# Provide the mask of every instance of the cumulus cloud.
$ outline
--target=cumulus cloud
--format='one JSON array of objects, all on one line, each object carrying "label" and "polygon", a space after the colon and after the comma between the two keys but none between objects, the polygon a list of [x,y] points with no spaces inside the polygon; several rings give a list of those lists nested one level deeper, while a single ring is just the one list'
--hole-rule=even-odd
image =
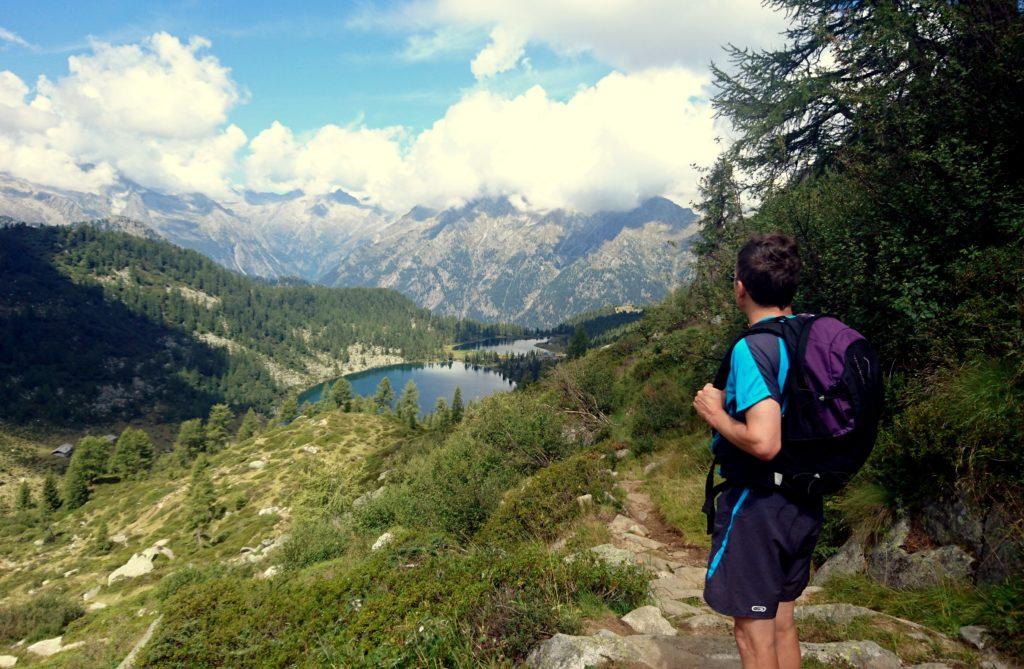
[{"label": "cumulus cloud", "polygon": [[[731,42],[754,47],[769,45],[778,41],[778,34],[785,26],[785,16],[764,6],[760,0],[702,0],[698,2],[674,0],[520,0],[514,2],[480,2],[476,0],[436,0],[432,8],[434,19],[441,23],[494,25],[525,40],[541,42],[558,52],[589,52],[599,60],[627,70],[676,65],[703,69],[711,59],[721,57],[721,45]],[[425,13],[422,0],[405,5],[409,11],[421,16]],[[494,48],[493,41],[484,51]]]},{"label": "cumulus cloud", "polygon": [[230,111],[244,97],[225,66],[207,52],[210,42],[194,37],[185,42],[165,33],[158,33],[138,43],[118,46],[94,41],[91,53],[69,57],[68,74],[53,81],[41,76],[29,103],[30,88],[11,72],[0,73],[0,132],[5,145],[9,148],[0,168],[22,177],[64,187],[93,191],[110,184],[118,173],[151,186],[178,191],[199,191],[215,195],[227,193],[231,186],[228,176],[236,164],[236,153],[246,145],[247,137],[236,125],[226,125]]},{"label": "cumulus cloud", "polygon": [[444,207],[482,196],[519,196],[536,209],[565,207],[586,211],[631,208],[650,196],[669,194],[685,201],[691,194],[697,178],[691,164],[711,162],[717,152],[713,114],[706,97],[706,80],[682,68],[666,68],[630,74],[614,73],[563,102],[552,98],[539,85],[513,98],[483,90],[472,92],[448,109],[445,116],[417,136],[407,137],[397,129],[348,129],[330,125],[299,141],[291,130],[277,123],[253,139],[246,165],[247,180],[252,187],[281,191],[300,188],[309,192],[324,192],[339,188],[351,190],[397,211],[417,204]]},{"label": "cumulus cloud", "polygon": [[487,78],[514,68],[525,52],[525,40],[507,28],[500,25],[491,30],[490,42],[471,62],[471,71],[477,79]]},{"label": "cumulus cloud", "polygon": [[378,201],[386,200],[388,185],[401,166],[400,143],[402,132],[399,128],[372,129],[366,128],[345,128],[335,125],[324,126],[307,137],[296,139],[292,130],[275,121],[269,128],[261,132],[252,140],[245,166],[247,184],[250,188],[282,192],[298,188],[310,193],[324,193],[342,188],[354,194],[369,196]]}]

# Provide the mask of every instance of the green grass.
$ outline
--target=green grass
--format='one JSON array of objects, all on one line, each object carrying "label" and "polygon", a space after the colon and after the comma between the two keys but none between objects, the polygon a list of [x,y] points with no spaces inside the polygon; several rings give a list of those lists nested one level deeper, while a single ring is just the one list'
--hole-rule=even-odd
[{"label": "green grass", "polygon": [[897,590],[878,583],[865,576],[840,576],[829,580],[825,586],[825,593],[830,600],[850,602],[921,624],[954,638],[958,637],[959,627],[966,625],[983,625],[989,628],[999,649],[1017,658],[1024,658],[1024,582],[1019,580],[996,586],[976,586],[960,583],[952,583],[916,590]]},{"label": "green grass", "polygon": [[698,432],[660,442],[656,457],[665,459],[649,476],[646,486],[652,500],[667,522],[681,532],[687,543],[703,548],[710,548],[710,539],[706,533],[706,518],[701,510],[704,500],[704,485],[707,472],[711,460],[707,434]]},{"label": "green grass", "polygon": [[234,667],[320,666],[331,663],[341,666],[450,666],[505,665],[520,661],[541,638],[555,631],[578,631],[581,606],[593,607],[597,601],[620,614],[646,599],[646,579],[637,570],[613,568],[592,560],[578,560],[569,566],[538,545],[522,544],[508,551],[485,547],[454,549],[438,535],[408,535],[405,539],[354,564],[323,562],[282,581],[254,581],[227,576],[183,588],[168,601],[165,621],[146,653],[145,666],[209,666],[229,657]]},{"label": "green grass", "polygon": [[48,593],[36,596],[20,603],[11,603],[0,606],[0,642],[11,643],[24,639],[28,642],[59,635],[70,622],[84,615],[84,610],[78,601],[66,596],[53,593]]}]

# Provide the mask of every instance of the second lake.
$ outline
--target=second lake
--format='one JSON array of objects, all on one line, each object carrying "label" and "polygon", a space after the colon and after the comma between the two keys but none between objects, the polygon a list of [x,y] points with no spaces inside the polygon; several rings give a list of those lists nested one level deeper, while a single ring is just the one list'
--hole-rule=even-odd
[{"label": "second lake", "polygon": [[[464,403],[496,393],[514,389],[515,384],[494,370],[470,366],[460,361],[420,364],[401,364],[371,369],[345,376],[352,385],[354,395],[372,396],[381,380],[385,377],[389,379],[397,398],[408,381],[412,380],[418,388],[420,416],[432,412],[438,397],[444,397],[450,406],[456,387],[460,387]],[[309,388],[298,396],[299,405],[319,401],[325,389],[333,380]]]}]

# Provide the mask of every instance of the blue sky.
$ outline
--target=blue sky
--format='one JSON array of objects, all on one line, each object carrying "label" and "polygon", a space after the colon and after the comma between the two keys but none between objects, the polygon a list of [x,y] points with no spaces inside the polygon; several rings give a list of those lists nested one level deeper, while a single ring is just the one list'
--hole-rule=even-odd
[{"label": "blue sky", "polygon": [[0,2],[0,173],[68,189],[101,193],[123,177],[168,192],[201,192],[228,200],[242,189],[320,192],[341,188],[384,207],[447,206],[475,197],[506,195],[534,208],[625,209],[657,194],[688,202],[700,175],[694,166],[710,164],[730,130],[714,117],[708,62],[721,58],[725,42],[761,47],[777,42],[783,20],[755,0],[402,0],[345,3],[305,2],[297,6],[264,2]]},{"label": "blue sky", "polygon": [[[111,1],[74,3],[40,0],[25,2],[1,2],[0,24],[34,46],[27,49],[12,45],[0,52],[0,67],[9,69],[29,83],[42,73],[54,79],[67,71],[67,56],[88,50],[91,39],[114,43],[133,42],[160,31],[183,37],[197,34],[211,40],[215,54],[249,93],[249,100],[234,111],[231,120],[252,136],[278,119],[301,132],[330,123],[345,125],[361,120],[371,126],[403,125],[422,130],[442,115],[463,91],[478,85],[469,67],[470,57],[486,45],[489,33],[483,28],[467,28],[459,42],[465,46],[415,61],[408,53],[411,32],[403,28],[365,27],[360,20],[366,13],[397,8],[395,3],[302,2],[300,6],[277,2],[226,1],[210,2],[165,2]],[[579,86],[592,84],[613,69],[586,54],[561,58],[542,46],[529,46],[527,55],[533,66],[531,73],[513,72],[487,84],[494,89],[516,94],[538,82],[555,97],[566,98]]]}]

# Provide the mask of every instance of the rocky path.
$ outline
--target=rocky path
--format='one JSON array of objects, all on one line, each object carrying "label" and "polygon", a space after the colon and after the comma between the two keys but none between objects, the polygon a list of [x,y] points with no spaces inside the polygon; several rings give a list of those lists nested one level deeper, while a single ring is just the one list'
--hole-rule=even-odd
[{"label": "rocky path", "polygon": [[[526,664],[537,669],[578,669],[601,666],[646,668],[741,667],[732,636],[732,620],[714,613],[703,601],[702,595],[706,569],[707,550],[687,544],[681,535],[663,520],[643,486],[643,480],[622,480],[619,484],[625,494],[624,511],[606,524],[612,540],[590,550],[609,563],[636,563],[650,572],[651,602],[621,617],[591,621],[588,635],[574,636],[558,634],[536,647]],[[967,667],[973,666],[1005,667],[992,659],[983,660],[966,647],[924,627],[848,603],[811,603],[822,589],[810,586],[798,602],[796,613],[802,636],[832,639],[822,643],[802,643],[805,665],[871,669]],[[899,655],[873,640],[853,638],[867,631],[877,639],[899,639],[895,645]]]}]

